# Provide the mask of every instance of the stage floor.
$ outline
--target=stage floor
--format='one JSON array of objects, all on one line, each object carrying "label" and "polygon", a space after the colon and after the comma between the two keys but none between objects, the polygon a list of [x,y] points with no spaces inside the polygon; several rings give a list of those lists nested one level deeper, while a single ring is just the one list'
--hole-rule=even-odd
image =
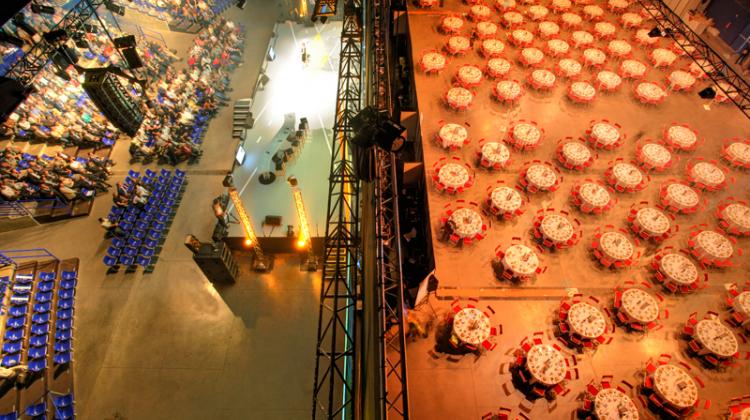
[{"label": "stage floor", "polygon": [[[668,179],[685,177],[685,163],[692,158],[718,159],[723,139],[746,135],[750,126],[744,115],[731,104],[707,104],[695,93],[709,84],[699,81],[693,93],[670,93],[662,105],[645,107],[633,97],[634,82],[625,80],[618,93],[599,93],[591,105],[573,104],[565,94],[570,81],[559,78],[551,92],[538,93],[525,82],[530,70],[518,62],[519,50],[508,43],[505,28],[499,27],[498,36],[506,45],[505,57],[514,64],[508,78],[522,81],[527,92],[516,106],[503,105],[491,98],[495,81],[486,78],[477,89],[469,112],[451,112],[442,100],[461,64],[472,64],[485,69],[487,60],[479,54],[477,45],[464,56],[450,57],[447,66],[439,75],[427,75],[415,67],[415,74],[436,270],[440,285],[434,305],[438,310],[447,310],[453,297],[480,299],[480,307],[492,303],[498,312],[491,320],[504,325],[497,349],[477,360],[469,356],[457,363],[433,359],[426,353],[435,345],[435,335],[408,344],[411,413],[415,419],[440,418],[472,419],[503,405],[516,408],[523,398],[511,385],[508,395],[502,389],[510,377],[499,372],[500,365],[513,359],[506,353],[513,350],[523,337],[540,330],[551,333],[554,309],[561,298],[575,292],[594,295],[606,301],[612,298],[614,286],[628,280],[644,281],[650,277],[646,268],[658,247],[650,243],[639,248],[644,255],[636,267],[619,272],[601,270],[590,257],[590,244],[596,228],[608,224],[626,228],[626,217],[631,205],[642,201],[657,204],[659,187]],[[497,280],[491,266],[497,246],[507,247],[516,236],[528,245],[533,245],[531,231],[537,210],[549,208],[570,210],[570,187],[587,178],[601,180],[609,162],[620,157],[628,161],[635,157],[636,139],[662,139],[662,130],[671,122],[688,123],[707,140],[693,153],[681,154],[679,163],[661,174],[652,173],[648,188],[637,194],[617,194],[620,203],[604,216],[590,216],[571,211],[582,223],[583,240],[572,249],[540,255],[548,270],[530,283],[517,286]],[[510,186],[516,185],[522,165],[536,159],[556,163],[555,154],[558,139],[583,137],[592,120],[609,119],[622,125],[628,139],[618,150],[600,153],[593,166],[582,172],[563,171],[564,181],[556,193],[533,193],[523,215],[512,222],[502,222],[483,216],[489,228],[485,240],[460,249],[440,240],[440,219],[446,205],[460,199],[481,204],[487,198],[487,188],[501,180]],[[720,310],[726,284],[741,280],[750,268],[748,258],[738,258],[739,267],[728,270],[710,270],[710,287],[690,297],[668,297],[665,306],[671,313],[663,331],[638,338],[618,330],[611,345],[601,346],[595,357],[584,354],[580,379],[571,383],[572,393],[560,399],[555,412],[539,401],[528,416],[532,418],[567,418],[580,403],[576,399],[590,379],[608,373],[637,382],[632,377],[647,359],[665,351],[677,355],[685,348],[685,341],[674,338],[691,311]],[[477,168],[476,156],[478,140],[502,141],[510,122],[521,119],[536,121],[546,131],[541,147],[531,152],[511,152],[512,164],[502,171],[490,172]],[[408,16],[413,60],[416,64],[428,50],[442,50],[448,38],[436,30],[443,15],[468,13],[470,7],[459,0],[444,0],[444,6],[428,11],[410,9]],[[737,182],[724,191],[704,194],[709,201],[706,211],[692,216],[676,216],[681,230],[662,246],[686,247],[691,225],[703,223],[716,228],[715,205],[729,196],[746,197],[750,178],[745,172],[729,171]],[[476,170],[475,183],[466,192],[453,196],[438,192],[431,181],[433,163],[444,157],[458,157]],[[747,362],[725,374],[699,371],[709,381],[702,395],[715,400],[708,417],[719,415],[729,397],[748,393]],[[467,126],[471,143],[455,152],[447,152],[433,140],[441,124],[452,122]],[[616,38],[631,42],[634,58],[649,64],[646,53],[632,41],[633,31],[621,29],[617,16],[607,12],[605,18],[617,27]],[[673,70],[687,68],[688,59],[682,58],[667,71],[650,68],[645,79],[665,86],[665,77]],[[585,68],[579,80],[593,80],[597,73]],[[615,71],[620,62],[609,59],[603,68]],[[543,67],[552,70],[558,60],[547,57]],[[466,17],[464,34],[470,34],[475,25]],[[571,46],[571,58],[580,59],[582,51]],[[570,41],[571,30],[562,29],[560,38]],[[584,20],[583,30],[592,31],[593,23]],[[595,46],[606,51],[607,42],[595,41]],[[545,42],[535,39],[534,47],[544,49]],[[538,25],[529,22],[524,27],[532,32]],[[748,239],[740,239],[738,246],[750,246]],[[493,9],[493,23],[502,15]],[[547,19],[558,20],[551,12]],[[573,8],[582,15],[580,5]],[[597,1],[603,8],[607,1]],[[523,13],[529,6],[519,6]]]},{"label": "stage floor", "polygon": [[[332,132],[336,102],[341,22],[333,22],[325,25],[307,26],[286,22],[276,25],[275,60],[268,62],[266,73],[270,80],[263,89],[257,92],[252,107],[255,123],[247,132],[245,143],[246,156],[243,166],[237,166],[234,172],[234,181],[259,236],[286,236],[287,225],[293,225],[298,232],[296,211],[293,203],[292,192],[285,179],[292,175],[298,178],[313,236],[323,236],[325,229]],[[296,127],[302,117],[308,118],[311,135],[298,156],[287,163],[284,173],[269,185],[262,185],[258,180],[259,174],[273,169],[271,158],[278,150],[286,135],[284,121],[287,114],[294,114]],[[261,226],[267,214],[281,216],[282,226],[274,228]],[[243,237],[241,226],[232,223],[229,233],[230,237]],[[310,57],[307,65],[302,64],[301,53],[304,44]]]}]

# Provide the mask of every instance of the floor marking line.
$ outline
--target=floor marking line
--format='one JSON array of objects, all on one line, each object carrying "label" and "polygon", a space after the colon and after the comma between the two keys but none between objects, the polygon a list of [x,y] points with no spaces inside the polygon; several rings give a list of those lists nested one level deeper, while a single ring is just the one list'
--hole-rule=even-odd
[{"label": "floor marking line", "polygon": [[256,144],[260,142],[262,138],[262,136],[259,136],[257,140],[256,139]]},{"label": "floor marking line", "polygon": [[318,116],[318,118],[321,124],[321,126],[323,130],[323,134],[330,154],[332,154],[332,148],[326,132],[325,124],[323,122],[322,118],[319,113]]}]

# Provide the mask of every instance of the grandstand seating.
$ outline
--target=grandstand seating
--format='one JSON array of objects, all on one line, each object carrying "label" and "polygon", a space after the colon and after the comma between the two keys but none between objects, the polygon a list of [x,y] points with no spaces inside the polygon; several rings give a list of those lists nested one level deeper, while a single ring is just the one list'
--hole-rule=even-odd
[{"label": "grandstand seating", "polygon": [[109,268],[107,273],[118,272],[120,264],[132,271],[138,266],[143,266],[146,272],[151,272],[168,232],[169,227],[179,205],[186,183],[185,172],[175,168],[174,172],[164,169],[158,173],[147,168],[141,180],[139,172],[131,170],[124,184],[132,188],[136,179],[140,179],[141,184],[151,188],[151,194],[145,206],[141,208],[132,203],[126,208],[113,206],[107,218],[113,222],[117,222],[125,234],[121,236],[115,236],[112,241],[103,260]]}]

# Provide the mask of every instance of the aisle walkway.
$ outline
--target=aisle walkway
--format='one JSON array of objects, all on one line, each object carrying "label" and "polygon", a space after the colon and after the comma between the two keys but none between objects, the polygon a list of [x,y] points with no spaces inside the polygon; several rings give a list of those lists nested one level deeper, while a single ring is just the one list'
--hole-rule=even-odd
[{"label": "aisle walkway", "polygon": [[[231,108],[224,108],[211,124],[204,143],[204,156],[198,164],[187,167],[189,184],[155,270],[151,275],[122,273],[106,276],[102,260],[106,247],[97,218],[106,215],[112,200],[107,196],[99,196],[89,217],[0,234],[0,249],[46,247],[60,258],[80,257],[81,267],[77,301],[75,355],[76,407],[80,419],[205,419],[218,418],[309,419],[313,370],[319,275],[299,272],[296,260],[278,257],[273,274],[259,276],[249,272],[246,257],[239,258],[243,270],[237,285],[217,288],[208,282],[191,260],[190,253],[183,245],[185,234],[192,233],[205,240],[210,237],[214,221],[210,206],[211,199],[222,192],[221,181],[232,162],[236,141],[231,138]],[[264,0],[249,0],[245,10],[233,8],[226,12],[226,17],[245,23],[248,33],[243,65],[234,73],[232,98],[246,97],[256,79],[277,12],[274,5]],[[128,168],[127,142],[118,142],[113,154],[118,164],[113,181],[121,181]],[[177,45],[169,45],[183,57],[191,39],[180,35]]]}]

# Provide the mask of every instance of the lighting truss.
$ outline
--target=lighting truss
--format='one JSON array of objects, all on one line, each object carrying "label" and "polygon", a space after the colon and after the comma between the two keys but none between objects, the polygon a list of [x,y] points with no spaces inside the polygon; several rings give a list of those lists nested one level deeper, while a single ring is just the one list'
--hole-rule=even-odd
[{"label": "lighting truss", "polygon": [[233,203],[238,216],[239,221],[245,236],[245,245],[248,246],[253,250],[256,261],[265,261],[265,257],[261,248],[251,220],[247,213],[243,203],[235,187],[231,187],[229,190],[229,196]]},{"label": "lighting truss", "polygon": [[331,17],[336,15],[336,12],[338,0],[316,0],[315,3],[312,16],[313,19],[317,19],[319,17]]},{"label": "lighting truss", "polygon": [[[379,310],[378,335],[380,339],[379,359],[381,372],[379,372],[380,397],[383,418],[390,419],[409,418],[407,368],[403,312],[404,308],[399,217],[396,156],[391,152],[376,147],[376,178],[374,184],[375,219],[378,299]],[[370,77],[370,103],[380,110],[387,110],[389,115],[394,111],[391,94],[390,47],[392,15],[389,0],[373,0],[367,26],[373,29],[369,32],[369,49],[371,53],[368,57],[372,71],[367,72]]]},{"label": "lighting truss", "polygon": [[359,224],[359,183],[355,175],[350,155],[349,141],[354,135],[350,120],[361,110],[363,40],[361,20],[362,0],[346,0],[341,38],[341,57],[339,67],[337,98],[329,182],[326,231],[318,323],[312,418],[360,418],[361,407],[357,402],[358,377],[356,366],[356,307],[359,299],[358,288],[361,275],[360,263],[361,259]]},{"label": "lighting truss", "polygon": [[716,85],[746,116],[750,119],[750,85],[726,62],[722,56],[706,44],[701,37],[697,34],[668,6],[661,0],[637,0],[641,5],[657,23],[660,29],[672,28],[669,35],[696,63]]}]

